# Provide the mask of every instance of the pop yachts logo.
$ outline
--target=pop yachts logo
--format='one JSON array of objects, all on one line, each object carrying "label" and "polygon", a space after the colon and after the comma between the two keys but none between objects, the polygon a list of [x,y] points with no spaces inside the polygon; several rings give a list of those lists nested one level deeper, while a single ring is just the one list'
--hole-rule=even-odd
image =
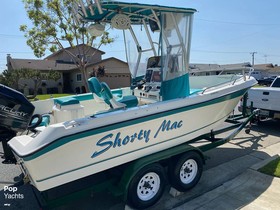
[{"label": "pop yachts logo", "polygon": [[4,186],[4,195],[5,199],[11,199],[9,200],[18,199],[24,199],[24,195],[20,193],[16,192],[18,191],[18,188],[14,186]]},{"label": "pop yachts logo", "polygon": [[[121,132],[119,132],[115,135],[111,133],[105,136],[98,141],[97,140],[96,146],[100,148],[100,149],[95,151],[91,157],[94,158],[109,150],[109,149],[124,146],[130,143],[132,143],[136,141],[145,141],[143,142],[147,143],[150,141],[152,134],[151,134],[153,130],[149,129],[150,130],[144,130],[142,129],[137,132],[131,135],[127,135],[123,136]],[[181,128],[183,124],[183,120],[172,122],[169,120],[164,120],[156,131],[152,138],[156,139],[161,132],[166,132]]]}]

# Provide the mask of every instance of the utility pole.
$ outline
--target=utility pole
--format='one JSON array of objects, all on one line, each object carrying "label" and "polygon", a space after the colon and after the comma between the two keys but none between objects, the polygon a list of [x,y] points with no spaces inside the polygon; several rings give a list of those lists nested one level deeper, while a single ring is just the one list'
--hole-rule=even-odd
[{"label": "utility pole", "polygon": [[254,66],[254,55],[258,52],[253,52],[249,53],[252,54],[252,66]]},{"label": "utility pole", "polygon": [[265,59],[265,65],[267,62],[267,55],[264,55]]}]

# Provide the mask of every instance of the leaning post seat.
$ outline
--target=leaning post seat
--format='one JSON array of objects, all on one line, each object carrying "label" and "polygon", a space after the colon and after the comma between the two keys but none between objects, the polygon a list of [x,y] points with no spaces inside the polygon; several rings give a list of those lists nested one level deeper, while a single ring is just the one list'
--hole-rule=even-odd
[{"label": "leaning post seat", "polygon": [[110,102],[104,98],[103,98],[101,93],[102,91],[102,87],[99,81],[96,77],[92,77],[88,79],[88,83],[90,91],[92,92],[94,96],[94,100],[98,101],[96,102],[100,102],[104,101],[106,104],[110,105]]},{"label": "leaning post seat", "polygon": [[134,107],[138,105],[138,100],[136,96],[132,95],[126,96],[122,96],[121,98],[117,99],[114,98],[112,93],[109,87],[105,82],[101,82],[100,84],[99,80],[95,77],[93,77],[89,79],[88,80],[89,87],[91,92],[98,96],[98,97],[103,99],[109,106],[113,108],[117,108],[128,107],[126,108]]},{"label": "leaning post seat", "polygon": [[[42,121],[38,126],[38,127],[42,126],[47,127],[50,123],[50,115],[49,114],[46,114],[42,115]],[[32,120],[31,125],[35,124],[38,120],[38,118],[36,118]]]},{"label": "leaning post seat", "polygon": [[94,93],[100,97],[101,97],[101,89],[102,89],[99,81],[96,77],[92,77],[88,79],[88,83],[90,91],[93,93]]},{"label": "leaning post seat", "polygon": [[106,83],[102,82],[100,84],[102,88],[101,94],[105,101],[109,101],[109,105],[113,108],[121,108],[126,107],[126,104],[119,102],[119,100],[115,100],[111,91],[109,87]]}]

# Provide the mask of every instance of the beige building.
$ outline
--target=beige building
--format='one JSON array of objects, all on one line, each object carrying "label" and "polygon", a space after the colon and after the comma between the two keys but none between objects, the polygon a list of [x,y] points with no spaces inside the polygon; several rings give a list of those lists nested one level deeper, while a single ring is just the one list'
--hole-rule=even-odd
[{"label": "beige building", "polygon": [[[7,55],[7,69],[32,69],[39,70],[43,73],[47,73],[51,70],[56,70],[61,74],[61,78],[57,81],[49,80],[43,81],[45,87],[39,87],[39,93],[43,93],[46,86],[47,93],[55,93],[59,92],[72,93],[80,93],[85,92],[85,88],[82,82],[82,75],[75,62],[69,54],[79,57],[86,54],[87,56],[83,58],[86,62],[87,77],[92,77],[99,68],[103,68],[105,72],[104,75],[98,75],[99,80],[106,82],[110,88],[117,88],[130,86],[131,78],[127,63],[116,58],[101,59],[105,52],[96,49],[85,45],[79,45],[74,48],[70,47],[59,51],[49,56],[42,60],[36,59],[20,59],[12,58],[11,55]],[[19,86],[22,92],[24,87],[28,87],[29,94],[33,94],[34,84],[32,80],[28,80],[20,79]]]},{"label": "beige building", "polygon": [[192,75],[197,76],[208,75],[229,74],[241,74],[244,70],[247,74],[251,68],[255,69],[253,70],[255,71],[250,74],[253,76],[257,79],[260,79],[266,77],[280,75],[280,69],[277,65],[269,64],[256,64],[253,68],[249,62],[244,62],[246,63],[228,64],[224,65],[212,64],[190,64],[189,66],[189,70]]}]

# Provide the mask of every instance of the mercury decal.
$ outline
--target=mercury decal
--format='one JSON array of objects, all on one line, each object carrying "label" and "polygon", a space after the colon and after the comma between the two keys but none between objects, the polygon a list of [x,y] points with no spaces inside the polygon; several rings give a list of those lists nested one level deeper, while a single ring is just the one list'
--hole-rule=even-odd
[{"label": "mercury decal", "polygon": [[27,113],[15,110],[12,108],[2,105],[0,105],[0,111],[2,111],[2,113],[7,113],[5,114],[16,116],[24,119],[25,116],[28,115]]}]

